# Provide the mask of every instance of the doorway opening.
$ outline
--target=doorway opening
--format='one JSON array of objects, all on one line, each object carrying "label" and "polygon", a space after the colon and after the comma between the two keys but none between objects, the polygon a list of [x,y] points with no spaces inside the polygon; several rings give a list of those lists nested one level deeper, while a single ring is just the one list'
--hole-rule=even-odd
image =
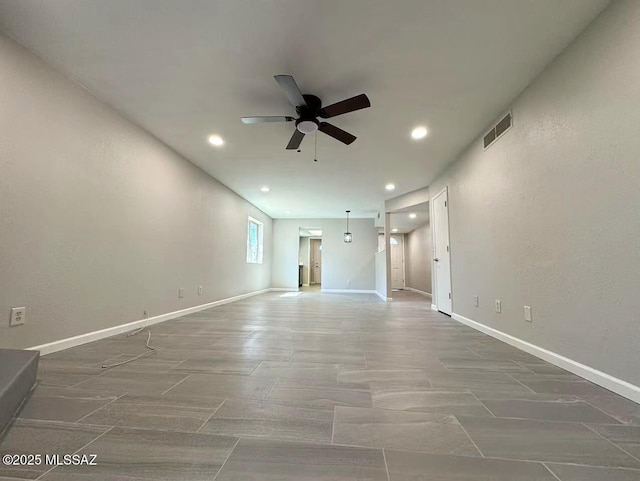
[{"label": "doorway opening", "polygon": [[390,212],[390,234],[389,239],[390,276],[391,295],[393,299],[431,301],[431,284],[432,250],[429,201],[426,201],[397,209]]},{"label": "doorway opening", "polygon": [[320,291],[322,280],[322,229],[313,227],[305,227],[300,229],[299,270],[298,274],[299,278],[299,288],[305,291]]}]

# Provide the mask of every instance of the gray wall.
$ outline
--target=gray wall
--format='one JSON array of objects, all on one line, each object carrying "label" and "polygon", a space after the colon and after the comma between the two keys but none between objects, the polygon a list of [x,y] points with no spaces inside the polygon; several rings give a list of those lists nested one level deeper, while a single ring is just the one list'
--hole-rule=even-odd
[{"label": "gray wall", "polygon": [[[454,312],[640,386],[640,322],[640,134],[640,1],[616,1],[513,102],[514,127],[484,152],[480,138],[429,188],[434,197],[445,185],[449,185],[450,235]],[[532,305],[533,323],[523,322],[523,305]],[[493,299],[502,299],[502,314],[494,313]],[[473,295],[480,295],[480,307],[474,307]]]},{"label": "gray wall", "polygon": [[310,255],[309,251],[310,247],[310,242],[309,237],[300,237],[299,248],[299,264],[303,264],[303,285],[309,285],[309,277],[310,273],[309,269]]},{"label": "gray wall", "polygon": [[353,234],[353,243],[347,245],[343,241],[343,234],[345,230],[345,219],[274,219],[273,224],[274,241],[273,252],[272,287],[289,288],[297,288],[297,272],[299,257],[299,228],[312,224],[322,230],[322,289],[333,289],[375,290],[375,268],[374,255],[377,250],[377,230],[372,219],[350,219],[350,229]]},{"label": "gray wall", "polygon": [[427,293],[431,293],[431,284],[432,242],[430,225],[428,223],[419,227],[405,235],[405,281],[406,287],[410,287]]},{"label": "gray wall", "polygon": [[375,254],[375,290],[382,298],[386,299],[387,297],[386,253],[386,249],[380,251]]},{"label": "gray wall", "polygon": [[[56,73],[41,60],[4,36],[0,36],[0,265],[0,347],[28,347],[141,319],[145,310],[152,316],[265,288],[270,286],[272,220],[143,130],[129,122],[78,85]],[[246,226],[248,214],[265,223],[265,264],[255,265],[246,264]],[[13,306],[27,306],[27,322],[24,326],[8,328],[9,309]],[[176,295],[179,286],[186,291],[182,300]],[[204,285],[204,295],[197,295],[197,285]]]}]

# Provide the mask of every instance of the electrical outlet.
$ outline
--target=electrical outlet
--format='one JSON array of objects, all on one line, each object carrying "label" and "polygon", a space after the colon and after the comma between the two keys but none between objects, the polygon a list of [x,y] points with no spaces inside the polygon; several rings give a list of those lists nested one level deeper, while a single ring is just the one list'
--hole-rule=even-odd
[{"label": "electrical outlet", "polygon": [[202,295],[203,293],[203,286],[198,286],[198,295]]},{"label": "electrical outlet", "polygon": [[524,320],[528,322],[532,322],[532,318],[531,307],[529,306],[524,306]]},{"label": "electrical outlet", "polygon": [[501,301],[497,299],[495,301],[495,309],[496,313],[501,313]]},{"label": "electrical outlet", "polygon": [[178,298],[183,298],[184,296],[184,290],[183,288],[179,288],[178,291]]},{"label": "electrical outlet", "polygon": [[23,325],[26,320],[26,307],[17,307],[11,309],[10,322],[10,326],[16,326]]},{"label": "electrical outlet", "polygon": [[479,296],[474,296],[474,306],[477,307],[479,306]]}]

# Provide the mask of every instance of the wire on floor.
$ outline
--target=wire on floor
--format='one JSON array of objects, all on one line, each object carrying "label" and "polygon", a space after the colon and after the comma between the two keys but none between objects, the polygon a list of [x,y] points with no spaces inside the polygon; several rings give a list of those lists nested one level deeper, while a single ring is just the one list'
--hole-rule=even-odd
[{"label": "wire on floor", "polygon": [[[146,343],[146,348],[150,350],[143,353],[133,358],[117,363],[110,364],[106,364],[102,365],[102,368],[110,368],[120,366],[132,362],[141,358],[157,350],[150,345],[151,337],[151,332],[152,331],[148,330],[148,337]],[[147,328],[149,319],[148,318],[146,311],[145,312],[146,320],[145,324],[141,327],[127,334],[127,337],[131,337],[141,332]]]}]

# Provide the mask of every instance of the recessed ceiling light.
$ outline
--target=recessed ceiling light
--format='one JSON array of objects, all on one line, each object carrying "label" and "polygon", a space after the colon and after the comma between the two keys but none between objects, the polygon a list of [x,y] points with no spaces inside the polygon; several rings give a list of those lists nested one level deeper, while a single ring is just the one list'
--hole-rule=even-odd
[{"label": "recessed ceiling light", "polygon": [[409,218],[414,219],[417,217],[417,214],[413,213],[410,213],[409,216]]},{"label": "recessed ceiling light", "polygon": [[395,189],[395,185],[392,183],[390,183],[386,185],[385,188],[388,191],[393,191]]},{"label": "recessed ceiling light", "polygon": [[395,233],[399,231],[398,230],[397,228],[393,228],[392,231],[393,232]]},{"label": "recessed ceiling light", "polygon": [[270,192],[271,189],[267,186],[263,186],[262,188],[261,186],[261,191],[264,192]]},{"label": "recessed ceiling light", "polygon": [[424,127],[418,127],[414,128],[411,134],[412,138],[415,139],[420,139],[424,138],[427,134],[427,129]]},{"label": "recessed ceiling light", "polygon": [[210,135],[208,139],[209,143],[215,146],[222,146],[224,143],[224,141],[220,136],[216,135]]}]

